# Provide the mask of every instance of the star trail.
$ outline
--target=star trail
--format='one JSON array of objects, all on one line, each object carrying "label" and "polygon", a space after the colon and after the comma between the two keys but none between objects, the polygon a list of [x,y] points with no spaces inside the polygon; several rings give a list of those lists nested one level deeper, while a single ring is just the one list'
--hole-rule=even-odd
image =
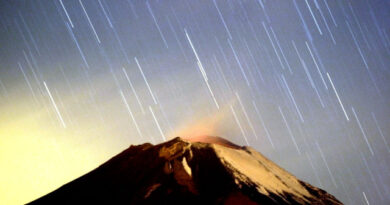
[{"label": "star trail", "polygon": [[386,204],[390,203],[390,10],[390,2],[385,0],[138,0],[109,1],[105,0],[59,0],[9,1],[5,0],[0,3],[0,204],[18,204],[28,202],[91,170],[130,145],[148,142],[159,143],[184,133],[218,135],[239,144],[253,147],[299,178],[328,191],[346,204]]}]

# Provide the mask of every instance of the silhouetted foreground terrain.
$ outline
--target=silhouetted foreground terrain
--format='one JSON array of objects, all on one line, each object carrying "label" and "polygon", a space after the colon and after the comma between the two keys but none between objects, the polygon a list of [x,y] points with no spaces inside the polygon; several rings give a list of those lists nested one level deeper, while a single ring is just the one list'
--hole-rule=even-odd
[{"label": "silhouetted foreground terrain", "polygon": [[161,144],[155,145],[147,143],[130,147],[91,172],[30,203],[31,205],[42,204],[235,204],[342,204],[333,196],[318,188],[312,186],[298,179],[272,162],[250,147],[241,147],[219,137],[204,136],[190,139],[176,138]]}]

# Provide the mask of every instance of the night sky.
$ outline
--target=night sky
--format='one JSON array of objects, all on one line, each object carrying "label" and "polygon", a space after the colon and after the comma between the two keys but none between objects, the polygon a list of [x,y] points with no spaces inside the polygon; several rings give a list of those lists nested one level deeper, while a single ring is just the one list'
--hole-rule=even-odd
[{"label": "night sky", "polygon": [[0,5],[0,204],[18,204],[28,202],[91,170],[132,144],[148,142],[159,143],[177,136],[216,135],[224,137],[238,144],[251,146],[299,178],[329,192],[346,204],[390,204],[390,0],[159,0],[81,0],[37,0],[13,1],[1,0]]}]

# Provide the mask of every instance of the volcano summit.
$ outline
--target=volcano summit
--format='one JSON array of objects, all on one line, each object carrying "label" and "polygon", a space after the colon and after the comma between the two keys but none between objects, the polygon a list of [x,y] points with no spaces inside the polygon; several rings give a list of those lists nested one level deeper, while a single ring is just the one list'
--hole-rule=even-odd
[{"label": "volcano summit", "polygon": [[130,147],[89,173],[30,203],[31,205],[46,204],[343,204],[333,196],[320,189],[301,181],[250,147],[241,147],[219,137],[202,136],[194,138],[182,138],[178,137],[164,143],[154,145],[147,143]]}]

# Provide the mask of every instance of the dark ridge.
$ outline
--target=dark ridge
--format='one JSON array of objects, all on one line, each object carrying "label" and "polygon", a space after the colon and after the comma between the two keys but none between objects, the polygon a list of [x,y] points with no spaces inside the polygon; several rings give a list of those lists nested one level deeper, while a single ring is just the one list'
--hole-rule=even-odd
[{"label": "dark ridge", "polygon": [[185,137],[181,139],[183,139],[190,142],[200,142],[205,143],[216,144],[231,148],[235,149],[239,149],[242,148],[242,147],[235,144],[223,138],[216,136],[212,136],[202,135],[204,136],[190,137]]},{"label": "dark ridge", "polygon": [[[156,145],[146,143],[141,145],[131,146],[94,170],[62,186],[56,190],[30,203],[32,205],[61,204],[342,204],[336,198],[322,190],[300,181],[300,185],[309,192],[310,196],[303,196],[299,193],[289,192],[280,193],[269,191],[273,188],[264,187],[254,179],[241,173],[242,167],[235,167],[227,162],[224,155],[224,151],[241,153],[255,159],[256,166],[260,166],[265,163],[269,166],[276,166],[266,159],[254,155],[254,151],[245,149],[222,138],[206,136],[201,138],[188,140],[177,137],[167,142]],[[283,178],[296,178],[284,171],[282,176],[275,177],[275,183],[284,184]],[[269,169],[258,170],[276,175]],[[259,188],[267,190],[266,194],[259,192]],[[219,144],[218,149],[210,144]]]}]

